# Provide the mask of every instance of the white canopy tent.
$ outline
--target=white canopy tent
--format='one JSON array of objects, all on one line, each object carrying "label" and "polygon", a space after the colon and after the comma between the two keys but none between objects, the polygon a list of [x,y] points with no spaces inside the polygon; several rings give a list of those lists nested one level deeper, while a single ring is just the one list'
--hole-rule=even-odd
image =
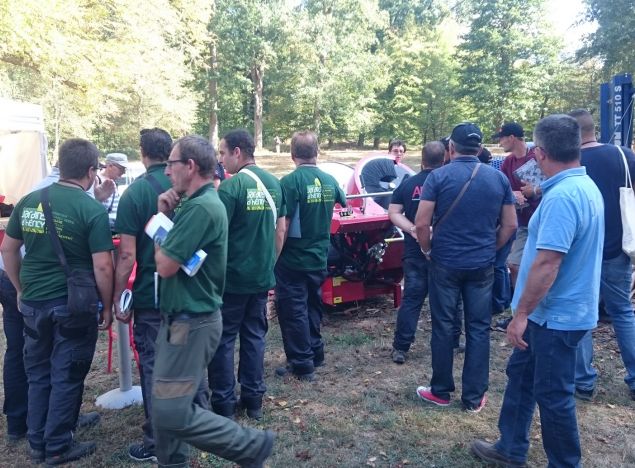
[{"label": "white canopy tent", "polygon": [[8,99],[0,98],[0,194],[5,196],[5,203],[14,204],[23,196],[29,192],[35,184],[48,174],[50,167],[46,157],[47,151],[47,140],[44,126],[43,111],[40,105],[15,101]]}]

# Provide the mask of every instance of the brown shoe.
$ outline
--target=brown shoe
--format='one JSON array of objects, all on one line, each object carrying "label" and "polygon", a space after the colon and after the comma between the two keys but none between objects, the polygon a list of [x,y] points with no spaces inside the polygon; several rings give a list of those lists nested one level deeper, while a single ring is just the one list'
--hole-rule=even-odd
[{"label": "brown shoe", "polygon": [[487,463],[504,468],[523,468],[527,465],[523,462],[513,461],[500,453],[495,449],[494,444],[476,438],[471,445],[471,452],[477,457]]}]

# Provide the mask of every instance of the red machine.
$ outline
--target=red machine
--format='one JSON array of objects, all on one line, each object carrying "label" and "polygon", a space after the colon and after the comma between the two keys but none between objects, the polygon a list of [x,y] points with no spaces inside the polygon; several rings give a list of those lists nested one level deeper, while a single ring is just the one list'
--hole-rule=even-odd
[{"label": "red machine", "polygon": [[[354,168],[340,163],[325,163],[318,165],[321,169],[335,177],[343,190],[347,193],[348,208],[337,207],[334,211],[331,226],[331,246],[328,259],[328,276],[322,286],[322,297],[325,304],[336,305],[382,295],[392,294],[395,307],[401,303],[401,293],[403,241],[403,233],[392,224],[385,209],[380,206],[381,197],[386,197],[386,207],[393,189],[415,172],[402,163],[395,164],[389,155],[373,155],[360,160]],[[367,194],[364,187],[382,187],[383,193]]]}]

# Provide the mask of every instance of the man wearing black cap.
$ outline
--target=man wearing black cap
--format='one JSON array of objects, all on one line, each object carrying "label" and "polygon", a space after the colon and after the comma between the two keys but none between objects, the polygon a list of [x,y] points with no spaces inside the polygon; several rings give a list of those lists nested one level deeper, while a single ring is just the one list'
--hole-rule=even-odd
[{"label": "man wearing black cap", "polygon": [[[463,371],[462,402],[467,412],[478,412],[485,406],[489,372],[489,334],[492,286],[494,281],[493,267],[497,249],[503,246],[515,231],[517,223],[510,184],[505,176],[490,166],[479,162],[477,155],[481,147],[482,133],[473,123],[461,123],[453,129],[449,143],[451,163],[432,172],[424,183],[415,222],[418,241],[423,253],[431,262],[430,302],[432,321],[431,353],[433,374],[430,387],[417,387],[417,394],[421,399],[440,406],[448,406],[454,389],[452,332],[459,296],[463,301],[466,336],[466,351]],[[434,237],[431,241],[431,227],[434,227]]]},{"label": "man wearing black cap", "polygon": [[524,139],[524,128],[514,121],[503,125],[499,131],[493,137],[499,139],[499,143],[503,150],[510,153],[503,162],[501,170],[509,179],[515,199],[518,222],[518,228],[512,248],[507,260],[511,275],[512,287],[515,285],[524,247],[527,239],[527,228],[529,220],[536,209],[540,199],[540,190],[536,187],[529,186],[514,175],[515,171],[529,161],[535,159],[534,150],[529,148]]}]

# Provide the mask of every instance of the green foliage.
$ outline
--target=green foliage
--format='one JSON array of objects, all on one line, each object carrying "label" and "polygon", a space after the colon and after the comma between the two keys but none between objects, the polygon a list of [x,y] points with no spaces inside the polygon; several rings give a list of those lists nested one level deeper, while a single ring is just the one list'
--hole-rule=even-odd
[{"label": "green foliage", "polygon": [[[579,107],[596,107],[598,83],[614,72],[635,70],[635,54],[630,46],[635,38],[635,7],[632,1],[588,0],[587,20],[599,23],[579,55],[581,66],[561,59],[561,43],[553,37],[544,16],[544,0],[301,0],[156,0],[149,4],[126,0],[79,2],[75,0],[0,0],[0,95],[42,104],[52,149],[64,138],[75,136],[92,138],[103,151],[123,151],[134,157],[137,151],[139,128],[161,125],[176,137],[193,132],[214,136],[236,127],[247,127],[267,145],[278,135],[286,141],[295,130],[311,129],[319,133],[323,142],[382,141],[396,136],[415,144],[445,136],[456,122],[468,119],[478,122],[487,136],[505,120],[516,120],[530,128],[543,114]],[[598,71],[589,58],[602,60],[604,71]]]},{"label": "green foliage", "polygon": [[594,58],[600,59],[603,64],[606,78],[622,72],[635,73],[635,50],[632,45],[635,41],[635,3],[631,0],[586,0],[587,6],[586,21],[597,23],[597,30],[586,38],[585,45],[579,52],[578,57],[583,60]]},{"label": "green foliage", "polygon": [[[505,121],[514,120],[532,127],[542,113],[545,101],[544,93],[549,90],[558,62],[559,43],[544,30],[543,0],[470,0],[461,4],[458,13],[460,17],[472,18],[469,31],[463,36],[464,42],[459,45],[457,56],[460,68],[460,95],[471,108],[470,115],[466,116],[480,124],[485,134],[491,134]],[[468,12],[477,12],[471,16]]]}]

